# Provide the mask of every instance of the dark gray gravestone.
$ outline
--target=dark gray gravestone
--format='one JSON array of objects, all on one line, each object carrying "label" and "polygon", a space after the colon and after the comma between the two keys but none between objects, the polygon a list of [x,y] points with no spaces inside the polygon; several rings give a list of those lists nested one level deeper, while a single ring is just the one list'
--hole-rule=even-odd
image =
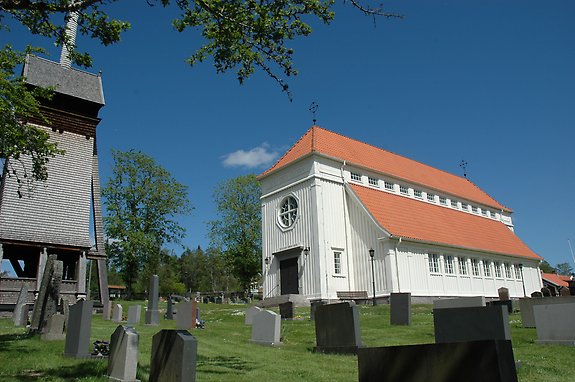
[{"label": "dark gray gravestone", "polygon": [[245,319],[244,321],[245,325],[252,325],[253,321],[253,319],[258,313],[262,311],[262,309],[256,306],[253,306],[246,310],[245,315]]},{"label": "dark gray gravestone", "polygon": [[411,325],[411,293],[391,293],[390,298],[390,321],[391,325]]},{"label": "dark gray gravestone", "polygon": [[551,293],[549,289],[550,288],[544,287],[542,289],[541,287],[541,292],[544,298],[545,297],[551,297]]},{"label": "dark gray gravestone", "polygon": [[508,315],[507,310],[502,306],[489,306],[485,307],[475,307],[444,309],[433,310],[434,319],[435,337],[436,343],[444,343],[473,341],[494,340],[511,340]]},{"label": "dark gray gravestone", "polygon": [[28,287],[26,284],[23,284],[20,290],[16,304],[13,313],[13,321],[15,326],[26,326],[28,319],[28,312],[29,312],[27,303]]},{"label": "dark gray gravestone", "polygon": [[195,328],[196,324],[197,304],[195,300],[191,300],[178,303],[178,312],[176,316],[176,328],[182,330],[190,330]]},{"label": "dark gray gravestone", "polygon": [[542,298],[543,296],[544,295],[540,292],[538,291],[534,291],[536,292],[531,293],[531,297],[534,298]]},{"label": "dark gray gravestone", "polygon": [[91,325],[93,302],[91,301],[80,300],[75,304],[70,306],[64,353],[65,356],[79,358],[84,358],[89,356],[89,350],[91,330]]},{"label": "dark gray gravestone", "polygon": [[310,306],[310,320],[314,321],[315,319],[315,313],[317,309],[318,306],[326,305],[327,303],[327,301],[319,300],[315,300],[317,301],[311,301]]},{"label": "dark gray gravestone", "polygon": [[279,309],[281,318],[284,319],[293,320],[295,317],[295,306],[293,302],[288,301],[279,305]]},{"label": "dark gray gravestone", "polygon": [[145,325],[159,325],[160,321],[160,316],[158,307],[159,293],[159,275],[153,275],[150,280],[150,285],[148,293],[148,308],[145,315]]},{"label": "dark gray gravestone", "polygon": [[152,338],[152,352],[151,357],[149,382],[191,382],[195,381],[196,367],[197,341],[188,331],[182,330],[161,330]]},{"label": "dark gray gravestone", "polygon": [[473,296],[469,297],[464,297],[443,299],[439,299],[433,300],[433,309],[454,308],[465,307],[469,307],[486,306],[485,297],[483,296]]},{"label": "dark gray gravestone", "polygon": [[58,261],[56,255],[50,255],[47,260],[37,298],[34,307],[30,329],[31,332],[42,332],[44,327],[46,324],[49,317],[57,312],[57,309],[60,298],[60,287],[62,279],[63,269],[63,265],[62,261]]},{"label": "dark gray gravestone", "polygon": [[493,306],[504,306],[506,310],[507,308],[508,313],[512,313],[513,311],[513,305],[512,300],[495,300],[489,302],[488,305]]},{"label": "dark gray gravestone", "polygon": [[358,309],[354,302],[350,301],[341,303],[318,306],[315,315],[316,346],[313,351],[325,353],[352,354],[356,354],[358,348],[362,346],[361,341]]},{"label": "dark gray gravestone", "polygon": [[[575,303],[566,303],[564,304],[545,304],[533,306],[537,333],[537,338],[536,343],[543,344],[557,344],[575,346],[575,325],[573,319],[575,316]],[[557,300],[558,298],[549,300]]]},{"label": "dark gray gravestone", "polygon": [[258,344],[272,346],[280,345],[281,337],[280,338],[281,328],[281,316],[274,312],[266,310],[262,310],[261,312],[257,313],[253,319],[251,341]]},{"label": "dark gray gravestone", "polygon": [[41,336],[42,340],[50,341],[57,340],[64,340],[65,338],[64,330],[65,320],[65,315],[58,313],[52,315],[48,318],[47,323],[44,328],[44,331]]},{"label": "dark gray gravestone", "polygon": [[166,312],[165,317],[167,320],[172,320],[174,319],[174,315],[173,302],[171,295],[168,297],[167,304],[167,308]]},{"label": "dark gray gravestone", "polygon": [[133,329],[135,328],[119,325],[111,336],[110,345],[110,351],[108,359],[108,365],[107,372],[110,381],[131,382],[137,382],[136,376],[137,370],[138,356],[139,334]]},{"label": "dark gray gravestone", "polygon": [[134,325],[139,324],[141,319],[141,306],[139,305],[133,305],[129,307],[128,311],[128,315],[127,324]]},{"label": "dark gray gravestone", "polygon": [[498,289],[498,292],[499,300],[504,301],[510,300],[509,289],[505,287],[502,287]]},{"label": "dark gray gravestone", "polygon": [[484,341],[414,345],[370,348],[362,348],[358,349],[359,382],[461,382],[518,382],[511,341],[495,340]]}]

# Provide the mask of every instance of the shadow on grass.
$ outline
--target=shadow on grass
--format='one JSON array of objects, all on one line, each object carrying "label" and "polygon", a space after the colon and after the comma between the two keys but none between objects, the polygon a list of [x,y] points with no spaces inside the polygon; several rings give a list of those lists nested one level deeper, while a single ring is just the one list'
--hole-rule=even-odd
[{"label": "shadow on grass", "polygon": [[36,334],[29,333],[26,333],[22,334],[6,334],[0,335],[0,352],[3,352],[10,351],[11,344],[17,341],[29,339],[34,337],[35,335]]},{"label": "shadow on grass", "polygon": [[11,376],[19,381],[27,382],[30,381],[46,380],[48,378],[58,378],[71,381],[79,380],[83,378],[95,377],[102,376],[106,370],[106,366],[104,363],[96,361],[88,361],[77,364],[68,366],[61,366],[57,368],[43,370],[39,371],[33,370],[24,370],[19,374]]},{"label": "shadow on grass", "polygon": [[256,368],[255,364],[242,359],[238,357],[217,356],[211,357],[202,356],[198,355],[197,360],[197,370],[204,373],[219,374],[225,374],[230,373],[234,374],[248,372]]}]

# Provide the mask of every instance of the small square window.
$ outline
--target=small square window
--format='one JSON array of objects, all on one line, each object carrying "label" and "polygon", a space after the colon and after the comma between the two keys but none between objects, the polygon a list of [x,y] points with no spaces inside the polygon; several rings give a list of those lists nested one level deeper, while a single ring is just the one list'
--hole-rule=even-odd
[{"label": "small square window", "polygon": [[414,194],[415,198],[422,199],[423,199],[422,192],[421,190],[414,190]]},{"label": "small square window", "polygon": [[494,219],[498,218],[496,216],[496,212],[492,211],[490,211],[490,217]]},{"label": "small square window", "polygon": [[473,213],[479,213],[478,207],[474,206],[471,207]]},{"label": "small square window", "polygon": [[375,178],[369,177],[368,179],[369,185],[378,187],[378,180]]},{"label": "small square window", "polygon": [[351,173],[351,180],[359,182],[361,182],[361,174],[356,173],[352,172]]},{"label": "small square window", "polygon": [[408,187],[406,186],[401,185],[400,188],[400,193],[406,195],[408,194]]},{"label": "small square window", "polygon": [[394,189],[394,183],[385,181],[384,183],[385,185],[385,189],[388,190],[393,191]]},{"label": "small square window", "polygon": [[482,215],[486,217],[488,216],[487,211],[483,209],[482,208],[481,213]]},{"label": "small square window", "polygon": [[469,205],[465,203],[462,203],[461,206],[462,210],[467,211],[469,210]]},{"label": "small square window", "polygon": [[435,195],[432,193],[427,193],[427,200],[431,202],[434,202],[435,200]]},{"label": "small square window", "polygon": [[451,207],[456,208],[458,208],[458,202],[455,200],[451,199],[450,201]]},{"label": "small square window", "polygon": [[445,206],[447,205],[447,201],[445,197],[441,197],[440,195],[439,200],[440,204]]}]

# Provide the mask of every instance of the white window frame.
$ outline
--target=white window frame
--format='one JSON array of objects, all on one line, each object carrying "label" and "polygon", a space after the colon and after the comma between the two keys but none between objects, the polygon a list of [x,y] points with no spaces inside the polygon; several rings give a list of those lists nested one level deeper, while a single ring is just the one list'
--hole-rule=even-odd
[{"label": "white window frame", "polygon": [[292,194],[291,194],[284,197],[278,206],[277,221],[279,225],[282,229],[292,229],[298,219],[299,215],[299,200]]},{"label": "white window frame", "polygon": [[512,279],[513,277],[512,271],[511,268],[511,264],[509,263],[504,263],[505,278],[508,279]]},{"label": "white window frame", "polygon": [[458,208],[458,202],[455,200],[451,199],[450,202],[451,207],[454,208]]},{"label": "white window frame", "polygon": [[447,201],[446,197],[444,197],[440,196],[439,199],[440,204],[444,206],[447,206]]},{"label": "white window frame", "polygon": [[521,268],[519,265],[520,264],[514,264],[514,268],[515,278],[519,280],[521,280],[522,279]]},{"label": "white window frame", "polygon": [[427,201],[434,203],[435,201],[435,194],[431,193],[427,193],[427,198],[426,196]]},{"label": "white window frame", "polygon": [[494,272],[495,278],[502,278],[501,267],[501,266],[500,262],[493,262],[495,273]]},{"label": "white window frame", "polygon": [[354,172],[350,172],[350,177],[352,181],[361,183],[362,181],[362,175],[359,173]]},{"label": "white window frame", "polygon": [[338,276],[343,274],[342,257],[342,251],[336,250],[333,251],[334,267],[334,274]]},{"label": "white window frame", "polygon": [[378,179],[372,177],[368,177],[368,181],[369,185],[376,187],[379,187],[378,180]]},{"label": "white window frame", "polygon": [[395,190],[395,184],[392,182],[384,181],[384,187],[386,190],[393,191]]},{"label": "white window frame", "polygon": [[454,263],[454,259],[452,255],[446,255],[445,257],[444,255],[445,263],[445,273],[448,274],[455,274]]},{"label": "white window frame", "polygon": [[492,276],[491,268],[490,265],[490,261],[484,260],[483,263],[483,267],[484,277],[488,277],[491,278]]},{"label": "white window frame", "polygon": [[409,193],[409,188],[407,186],[401,185],[400,186],[400,193],[403,195],[408,195]]},{"label": "white window frame", "polygon": [[418,190],[414,189],[414,197],[418,199],[423,199],[423,195],[421,190]]},{"label": "white window frame", "polygon": [[467,258],[463,256],[459,256],[461,257],[458,257],[458,268],[459,274],[464,276],[468,276],[469,274],[467,267]]},{"label": "white window frame", "polygon": [[469,211],[469,204],[465,203],[461,203],[461,209],[465,211]]},{"label": "white window frame", "polygon": [[475,258],[471,258],[472,271],[472,275],[475,276],[481,276],[479,264],[479,260]]},{"label": "white window frame", "polygon": [[440,272],[439,259],[439,254],[435,253],[429,253],[428,256],[428,264],[430,273],[435,274],[439,274]]}]

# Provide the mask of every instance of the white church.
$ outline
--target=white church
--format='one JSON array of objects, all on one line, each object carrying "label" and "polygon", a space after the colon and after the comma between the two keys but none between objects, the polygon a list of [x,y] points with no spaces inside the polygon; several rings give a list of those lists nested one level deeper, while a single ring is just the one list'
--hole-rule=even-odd
[{"label": "white church", "polygon": [[511,209],[501,204],[468,180],[368,144],[313,125],[275,165],[259,176],[262,188],[263,298],[294,294],[309,299],[337,299],[340,292],[368,294],[369,298],[386,299],[391,293],[410,292],[414,301],[428,301],[436,297],[475,296],[497,297],[499,287],[507,287],[511,297],[523,297],[541,289],[542,282],[538,266],[542,259],[515,235]]}]

